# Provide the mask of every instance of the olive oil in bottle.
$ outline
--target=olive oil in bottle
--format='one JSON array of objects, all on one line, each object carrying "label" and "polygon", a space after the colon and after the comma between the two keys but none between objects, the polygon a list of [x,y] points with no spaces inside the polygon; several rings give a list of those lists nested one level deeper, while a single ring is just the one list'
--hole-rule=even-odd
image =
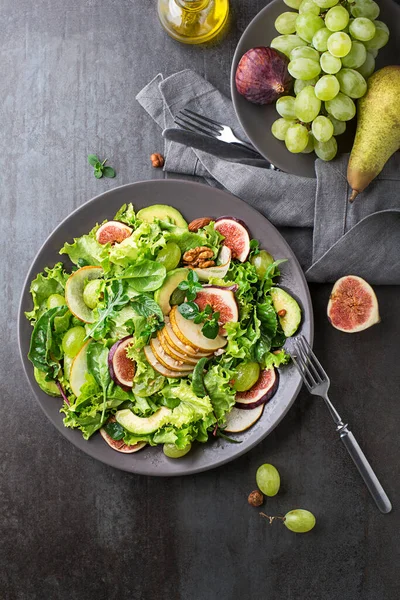
[{"label": "olive oil in bottle", "polygon": [[220,33],[227,21],[229,10],[229,0],[158,0],[158,12],[161,23],[169,35],[178,41],[189,44],[201,44],[209,41]]}]

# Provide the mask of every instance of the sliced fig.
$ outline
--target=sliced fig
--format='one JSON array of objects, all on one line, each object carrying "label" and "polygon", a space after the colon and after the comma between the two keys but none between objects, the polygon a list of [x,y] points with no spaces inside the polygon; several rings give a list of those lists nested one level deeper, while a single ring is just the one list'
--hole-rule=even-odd
[{"label": "sliced fig", "polygon": [[238,306],[233,292],[227,288],[214,286],[204,286],[202,290],[198,292],[194,301],[198,305],[200,310],[203,311],[207,305],[211,306],[214,312],[220,312],[219,322],[221,326],[220,331],[222,335],[225,333],[223,326],[225,323],[238,321],[239,315]]},{"label": "sliced fig", "polygon": [[[103,438],[106,442],[112,449],[122,453],[132,453],[136,452],[140,450],[145,446],[146,446],[146,442],[140,442],[132,445],[128,445],[123,442],[123,440],[115,440],[108,434],[104,428],[100,428],[100,433]],[[115,417],[110,417],[107,422],[116,422]]]},{"label": "sliced fig", "polygon": [[223,279],[228,271],[230,266],[231,258],[231,251],[229,247],[225,245],[223,245],[218,256],[217,263],[215,266],[204,268],[194,268],[194,270],[198,276],[201,281],[208,281],[212,278],[218,278]]},{"label": "sliced fig", "polygon": [[259,378],[255,385],[250,390],[243,392],[238,392],[236,395],[236,402],[235,406],[238,408],[247,410],[256,408],[258,406],[265,403],[271,399],[275,393],[278,387],[279,379],[278,372],[273,368],[271,369],[264,369],[261,373]]},{"label": "sliced fig", "polygon": [[245,223],[231,216],[225,216],[216,220],[214,228],[224,236],[223,244],[228,247],[231,251],[233,259],[237,259],[241,262],[245,262],[250,252],[250,239],[247,227],[246,227]]},{"label": "sliced fig", "polygon": [[136,370],[136,363],[126,355],[126,351],[127,347],[133,340],[132,336],[128,336],[116,342],[110,349],[108,357],[108,363],[110,376],[117,385],[124,389],[129,389],[133,387],[133,381]]},{"label": "sliced fig", "polygon": [[368,328],[380,321],[379,308],[377,298],[373,289],[365,280],[360,277],[352,275],[348,275],[341,278],[334,284],[328,304],[327,312],[330,323],[337,329],[344,332],[351,333],[359,332]]},{"label": "sliced fig", "polygon": [[226,426],[224,430],[225,432],[234,433],[238,433],[246,430],[258,421],[262,414],[264,409],[264,404],[261,404],[255,408],[251,410],[242,410],[238,408],[233,407],[226,417]]},{"label": "sliced fig", "polygon": [[108,221],[99,227],[96,233],[96,238],[99,243],[104,245],[108,243],[113,244],[121,242],[132,234],[132,228],[125,224],[118,221]]}]

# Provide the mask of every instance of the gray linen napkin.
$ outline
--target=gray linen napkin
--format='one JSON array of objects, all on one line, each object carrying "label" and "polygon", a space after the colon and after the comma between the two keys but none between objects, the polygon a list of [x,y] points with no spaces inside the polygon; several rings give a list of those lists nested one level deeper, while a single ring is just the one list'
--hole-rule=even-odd
[{"label": "gray linen napkin", "polygon": [[[400,152],[394,155],[377,178],[351,205],[348,201],[349,191],[346,178],[348,156],[342,156],[328,163],[316,159],[316,179],[306,178],[266,169],[264,161],[229,161],[171,142],[166,142],[164,171],[203,177],[210,183],[220,185],[258,210],[280,229],[296,253],[309,282],[331,282],[346,274],[356,274],[375,284],[400,284]],[[162,129],[174,126],[173,117],[181,108],[188,107],[231,126],[240,138],[247,139],[236,118],[232,103],[200,75],[190,70],[184,70],[164,79],[160,73],[137,95],[137,100]]]}]

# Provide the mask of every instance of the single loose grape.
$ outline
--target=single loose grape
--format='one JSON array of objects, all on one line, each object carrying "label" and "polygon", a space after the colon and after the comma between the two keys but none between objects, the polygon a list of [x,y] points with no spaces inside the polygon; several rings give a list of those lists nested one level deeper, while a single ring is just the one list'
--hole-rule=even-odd
[{"label": "single loose grape", "polygon": [[291,53],[290,56],[290,60],[292,60],[296,58],[308,58],[316,61],[319,62],[319,52],[313,48],[312,48],[308,46],[299,46],[301,47],[294,48]]},{"label": "single loose grape", "polygon": [[157,253],[156,261],[164,265],[167,272],[172,270],[176,268],[180,262],[181,256],[181,252],[179,246],[174,242],[169,242]]},{"label": "single loose grape", "polygon": [[314,137],[311,132],[309,132],[308,137],[308,142],[306,148],[301,153],[308,154],[314,151]]},{"label": "single loose grape", "polygon": [[297,17],[296,22],[296,33],[303,39],[310,43],[315,33],[320,29],[324,27],[324,23],[323,19],[319,16],[309,13],[302,13]]},{"label": "single loose grape", "polygon": [[99,301],[101,292],[102,285],[102,281],[98,279],[95,279],[88,282],[85,287],[83,291],[83,298],[84,302],[88,308],[93,309],[96,307]]},{"label": "single loose grape", "polygon": [[275,21],[275,29],[281,34],[291,34],[296,32],[296,20],[298,15],[293,12],[284,12],[278,16],[278,17]]},{"label": "single loose grape", "polygon": [[321,56],[320,63],[322,70],[326,73],[330,74],[334,74],[341,70],[342,64],[341,59],[333,56],[328,52],[324,52]]},{"label": "single loose grape", "polygon": [[163,451],[165,455],[169,458],[180,458],[186,455],[191,449],[191,443],[187,444],[183,449],[179,449],[175,444],[169,444],[167,443],[163,445]]},{"label": "single loose grape", "polygon": [[340,121],[336,119],[331,115],[329,114],[327,118],[331,121],[334,129],[333,131],[333,135],[335,136],[340,135],[344,133],[346,129],[346,124],[344,121]]},{"label": "single loose grape", "polygon": [[363,43],[358,41],[353,41],[352,46],[350,52],[346,56],[342,58],[342,63],[344,67],[351,68],[357,68],[363,65],[366,59],[367,51]]},{"label": "single loose grape", "polygon": [[327,9],[332,7],[338,4],[339,0],[313,0],[317,6],[318,6],[323,9]]},{"label": "single loose grape", "polygon": [[276,110],[282,117],[290,119],[295,119],[296,117],[294,110],[294,104],[295,98],[291,96],[281,96],[276,102]]},{"label": "single loose grape", "polygon": [[[252,256],[251,263],[255,268],[258,277],[261,281],[263,279],[268,268],[274,261],[273,256],[265,250],[261,250],[258,255]],[[287,121],[288,126],[294,122]],[[282,141],[285,139],[283,136]],[[285,132],[285,134],[287,130],[287,126]]]},{"label": "single loose grape", "polygon": [[323,75],[319,80],[315,86],[315,94],[317,98],[324,101],[331,100],[337,95],[340,90],[339,80],[333,75]]},{"label": "single loose grape", "polygon": [[84,327],[80,326],[75,326],[67,331],[63,337],[62,342],[62,347],[65,354],[71,358],[74,358],[82,347],[84,345],[86,334]]},{"label": "single loose grape", "polygon": [[332,122],[326,117],[321,115],[315,118],[312,124],[312,132],[315,139],[320,142],[328,142],[333,135],[334,128]]},{"label": "single loose grape", "polygon": [[314,150],[317,156],[321,159],[325,161],[330,161],[336,156],[337,152],[337,143],[335,137],[331,137],[327,142],[321,142],[315,139]]},{"label": "single loose grape", "polygon": [[59,306],[63,306],[66,305],[65,297],[60,294],[51,294],[48,298],[46,304],[48,309],[54,308]]},{"label": "single loose grape", "polygon": [[329,38],[327,44],[329,52],[335,57],[341,58],[345,56],[350,52],[351,48],[351,40],[348,34],[341,32],[334,32]]},{"label": "single loose grape", "polygon": [[316,520],[314,516],[310,511],[302,509],[296,509],[287,513],[284,518],[284,525],[291,531],[297,533],[305,533],[311,531],[314,527],[316,523]]},{"label": "single loose grape", "polygon": [[367,79],[371,76],[375,69],[375,59],[372,54],[368,51],[364,62],[361,66],[356,69],[365,79]]},{"label": "single loose grape", "polygon": [[325,27],[320,29],[314,34],[312,41],[312,44],[315,49],[320,52],[325,52],[327,49],[327,43],[328,39],[332,33],[330,30]]},{"label": "single loose grape", "polygon": [[359,17],[365,17],[374,20],[379,16],[380,10],[379,5],[375,1],[371,0],[355,0],[350,9],[352,16],[356,18]]},{"label": "single loose grape", "polygon": [[278,470],[272,465],[267,463],[262,465],[257,469],[256,476],[256,481],[257,485],[261,492],[267,496],[271,497],[275,496],[278,492],[280,488],[280,476]]},{"label": "single loose grape", "polygon": [[356,99],[360,98],[366,94],[367,88],[367,84],[363,76],[359,72],[352,69],[342,69],[336,76],[338,81],[340,85],[340,91],[350,97]]},{"label": "single loose grape", "polygon": [[309,13],[317,15],[319,15],[321,10],[319,6],[312,0],[302,0],[298,9],[298,10],[300,14],[305,13]]},{"label": "single loose grape", "polygon": [[275,120],[271,127],[271,131],[274,137],[279,140],[284,141],[288,127],[295,122],[294,121],[294,120],[282,118]]},{"label": "single loose grape", "polygon": [[274,38],[270,43],[270,47],[275,49],[281,52],[290,58],[290,54],[292,50],[296,47],[301,46],[306,46],[308,42],[302,40],[298,35],[291,34],[287,35],[281,35]]},{"label": "single loose grape", "polygon": [[317,83],[318,79],[318,77],[308,80],[296,79],[294,83],[294,92],[296,95],[300,93],[301,90],[308,86],[313,86]]},{"label": "single loose grape", "polygon": [[320,111],[321,107],[321,100],[317,98],[315,92],[315,88],[311,86],[307,86],[296,96],[295,103],[295,109],[296,117],[301,121],[305,123],[311,122],[316,118]]},{"label": "single loose grape", "polygon": [[347,10],[342,6],[335,6],[328,11],[325,16],[325,26],[332,32],[337,32],[343,30],[347,25],[349,21],[349,14]]},{"label": "single loose grape", "polygon": [[320,65],[314,60],[306,58],[297,58],[289,62],[288,69],[289,73],[295,78],[298,79],[309,80],[314,78],[320,73],[321,69]]},{"label": "single loose grape", "polygon": [[339,92],[336,97],[329,101],[325,102],[325,107],[328,113],[330,114],[340,121],[347,121],[353,118],[356,112],[356,108],[353,100],[346,95],[341,92]]},{"label": "single loose grape", "polygon": [[[386,45],[388,41],[389,37],[389,30],[385,23],[378,20],[374,22],[376,29],[374,37],[370,40],[365,42],[365,46],[368,51],[376,51],[380,49]],[[374,58],[377,56],[375,54]]]},{"label": "single loose grape", "polygon": [[249,391],[257,382],[259,378],[260,372],[260,365],[256,362],[248,362],[246,363],[242,362],[236,368],[234,378],[234,389],[239,392]]},{"label": "single loose grape", "polygon": [[291,8],[295,9],[297,10],[302,2],[302,0],[284,0],[284,3]]},{"label": "single loose grape", "polygon": [[350,24],[349,29],[351,36],[355,39],[365,42],[370,40],[374,37],[376,30],[375,24],[371,20],[364,17],[358,17],[353,20]]},{"label": "single loose grape", "polygon": [[296,124],[290,126],[287,131],[285,138],[285,143],[286,147],[290,152],[295,153],[299,153],[303,151],[306,147],[308,143],[308,132],[307,128],[300,124]]}]

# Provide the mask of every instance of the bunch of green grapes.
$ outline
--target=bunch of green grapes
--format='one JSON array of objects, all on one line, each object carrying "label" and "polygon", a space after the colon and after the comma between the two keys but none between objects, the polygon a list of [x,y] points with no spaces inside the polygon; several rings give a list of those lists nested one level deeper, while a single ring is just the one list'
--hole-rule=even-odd
[{"label": "bunch of green grapes", "polygon": [[363,96],[367,89],[366,79],[373,73],[378,50],[388,43],[389,30],[384,22],[377,20],[380,10],[378,4],[373,0],[284,0],[285,4],[297,12],[283,12],[275,21],[275,27],[280,35],[271,40],[271,47],[285,54],[290,60],[288,69],[294,80],[294,96],[283,96],[276,101],[276,109],[281,117],[274,122],[271,129],[274,137],[285,142],[287,149],[293,153],[308,153],[314,151],[319,158],[326,161],[332,160],[338,151],[335,136],[342,134],[346,128],[346,122],[353,118],[356,112],[355,100]]}]

